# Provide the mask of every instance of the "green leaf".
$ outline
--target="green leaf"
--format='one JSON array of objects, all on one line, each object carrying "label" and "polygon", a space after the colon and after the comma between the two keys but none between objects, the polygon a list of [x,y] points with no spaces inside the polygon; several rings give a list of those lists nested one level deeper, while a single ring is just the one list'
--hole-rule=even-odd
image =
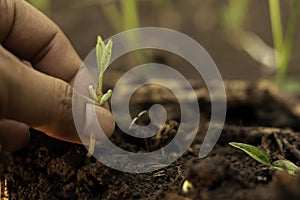
[{"label": "green leaf", "polygon": [[233,142],[231,142],[228,144],[243,151],[249,155],[251,157],[257,161],[265,165],[270,166],[271,164],[271,158],[269,154],[268,156],[268,153],[254,146],[248,144]]},{"label": "green leaf", "polygon": [[289,174],[294,175],[295,175],[296,171],[300,169],[299,167],[290,161],[288,160],[278,160],[274,162],[273,161],[272,167],[276,168],[274,169],[284,170],[286,169],[287,170]]},{"label": "green leaf", "polygon": [[109,65],[111,59],[112,49],[113,43],[111,39],[109,39],[109,40],[105,47],[104,48],[102,55],[101,62],[101,66],[100,73],[104,73],[104,72],[107,68]]},{"label": "green leaf", "polygon": [[100,105],[102,105],[107,101],[109,101],[107,100],[111,97],[112,93],[112,90],[111,89],[107,91],[102,97],[100,101]]},{"label": "green leaf", "polygon": [[101,71],[101,64],[102,56],[104,49],[105,46],[103,41],[101,37],[102,36],[98,36],[96,47],[96,52],[97,66],[100,71]]},{"label": "green leaf", "polygon": [[93,85],[91,85],[88,87],[91,98],[95,101],[99,103],[99,100],[95,91]]}]

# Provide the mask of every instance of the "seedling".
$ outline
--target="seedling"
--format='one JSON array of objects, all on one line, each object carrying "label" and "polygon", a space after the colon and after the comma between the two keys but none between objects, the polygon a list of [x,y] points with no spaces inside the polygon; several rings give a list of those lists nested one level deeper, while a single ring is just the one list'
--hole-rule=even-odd
[{"label": "seedling", "polygon": [[265,165],[268,167],[273,168],[279,170],[287,170],[288,173],[292,175],[296,175],[296,171],[300,170],[300,168],[290,161],[288,160],[283,160],[281,159],[274,162],[272,162],[271,156],[266,152],[254,146],[248,144],[233,142],[231,142],[228,144],[243,151],[251,157],[260,163]]},{"label": "seedling", "polygon": [[[129,127],[129,130],[133,129],[133,127],[136,123],[143,115],[147,113],[147,110],[143,110],[145,111],[140,112],[132,121]],[[144,138],[147,151],[151,151],[150,150],[149,144],[147,138]]]},{"label": "seedling", "polygon": [[300,0],[290,0],[289,15],[286,28],[283,26],[281,14],[281,5],[279,0],[269,0],[269,9],[271,24],[274,48],[265,43],[259,36],[251,32],[244,30],[243,26],[246,16],[248,6],[251,2],[248,0],[229,0],[229,5],[223,10],[222,20],[225,27],[229,33],[230,40],[235,45],[247,52],[253,59],[271,68],[276,67],[276,81],[279,86],[285,88],[288,92],[295,93],[300,91],[300,84],[298,80],[293,80],[292,77],[287,77],[287,71],[291,59],[293,47],[295,42],[297,26],[297,23],[299,19],[299,6]]},{"label": "seedling", "polygon": [[96,92],[94,89],[93,85],[89,85],[89,90],[91,98],[102,106],[110,97],[112,93],[112,89],[108,90],[104,95],[102,91],[103,87],[103,83],[104,73],[107,68],[108,68],[111,58],[112,48],[113,44],[111,38],[106,45],[100,36],[98,36],[96,48],[96,54],[97,64],[99,72],[98,86]]},{"label": "seedling", "polygon": [[129,130],[131,130],[136,122],[145,114],[147,113],[147,110],[143,110],[145,111],[140,112],[132,121],[129,127]]},{"label": "seedling", "polygon": [[287,27],[285,34],[284,33],[281,19],[280,0],[269,0],[269,4],[271,23],[272,28],[273,38],[276,54],[276,61],[278,70],[277,73],[277,80],[278,84],[282,86],[282,85],[286,83],[287,68],[289,64],[291,57],[293,47],[295,40],[296,30],[298,18],[298,10],[299,0],[292,0],[290,8],[290,14]]},{"label": "seedling", "polygon": [[[96,53],[97,65],[99,72],[98,86],[96,90],[96,92],[92,84],[88,87],[91,98],[101,106],[103,106],[105,102],[107,102],[109,98],[110,98],[112,94],[112,89],[108,90],[104,95],[103,92],[103,79],[105,70],[107,69],[110,63],[112,51],[112,48],[113,44],[111,38],[106,45],[100,36],[98,36],[96,48]],[[95,146],[95,136],[92,132],[90,136],[90,140],[89,149],[87,154],[87,158],[89,158],[93,155]]]}]

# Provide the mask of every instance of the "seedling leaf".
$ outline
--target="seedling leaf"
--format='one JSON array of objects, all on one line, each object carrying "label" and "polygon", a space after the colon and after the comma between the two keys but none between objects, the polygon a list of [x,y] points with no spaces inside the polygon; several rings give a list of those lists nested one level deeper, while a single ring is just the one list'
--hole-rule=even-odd
[{"label": "seedling leaf", "polygon": [[103,41],[101,37],[102,36],[98,36],[96,48],[96,53],[97,65],[100,72],[101,72],[101,62],[104,49],[105,46]]},{"label": "seedling leaf", "polygon": [[111,39],[110,38],[108,42],[105,46],[102,54],[101,62],[100,73],[104,73],[107,68],[109,65],[111,57],[112,51],[112,47],[113,43]]},{"label": "seedling leaf", "polygon": [[108,93],[105,93],[102,97],[100,101],[100,105],[102,105],[107,101],[109,101],[107,100],[111,97],[112,93],[112,90],[111,89],[106,92]]},{"label": "seedling leaf", "polygon": [[249,155],[251,157],[257,161],[265,165],[270,166],[271,164],[271,158],[269,154],[268,156],[268,153],[254,146],[248,144],[233,142],[231,142],[228,144],[243,151]]},{"label": "seedling leaf", "polygon": [[95,91],[93,85],[90,85],[88,89],[89,89],[89,92],[91,97],[94,101],[99,102],[99,100]]},{"label": "seedling leaf", "polygon": [[299,170],[300,170],[300,168],[296,165],[290,161],[288,160],[278,160],[274,162],[273,161],[272,167],[276,168],[274,169],[284,170],[286,169],[287,170],[289,174],[294,175],[295,175],[296,171]]}]

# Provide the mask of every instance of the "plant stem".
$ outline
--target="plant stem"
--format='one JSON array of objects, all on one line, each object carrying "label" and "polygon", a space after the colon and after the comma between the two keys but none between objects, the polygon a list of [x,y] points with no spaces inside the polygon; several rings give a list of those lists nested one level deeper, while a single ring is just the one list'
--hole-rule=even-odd
[{"label": "plant stem", "polygon": [[223,17],[222,15],[223,21],[223,25],[224,23],[225,28],[231,31],[237,31],[241,29],[245,20],[246,15],[249,2],[248,0],[231,0],[227,3],[229,4],[224,8],[223,13]]},{"label": "plant stem", "polygon": [[281,82],[284,81],[287,71],[288,65],[290,61],[295,40],[297,23],[298,21],[298,12],[299,0],[293,0],[291,5],[289,18],[286,35],[285,38],[282,48],[282,53],[279,65],[280,66],[280,70],[278,72],[278,79],[279,83],[283,83]]},{"label": "plant stem", "polygon": [[125,0],[127,1],[122,0],[121,3],[121,5],[123,13],[123,28],[126,30],[134,28],[137,28],[139,24],[137,8],[137,4],[136,0]]},{"label": "plant stem", "polygon": [[97,91],[97,96],[99,100],[100,101],[103,95],[102,88],[103,90],[103,76],[104,78],[103,73],[100,72],[99,77]]},{"label": "plant stem", "polygon": [[283,40],[283,35],[282,26],[281,15],[280,4],[279,0],[269,0],[270,17],[271,21],[272,31],[274,44],[276,52],[276,62],[278,71],[277,78],[277,79],[280,83],[284,78],[285,80],[285,74],[283,74],[284,68],[283,70],[281,65],[280,67],[281,60],[281,56],[282,52],[281,52]]}]

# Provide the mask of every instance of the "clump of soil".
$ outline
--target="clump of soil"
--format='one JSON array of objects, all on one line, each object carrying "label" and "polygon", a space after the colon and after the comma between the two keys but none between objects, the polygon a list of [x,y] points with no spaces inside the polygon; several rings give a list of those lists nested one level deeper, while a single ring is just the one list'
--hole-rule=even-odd
[{"label": "clump of soil", "polygon": [[[0,162],[1,184],[6,180],[8,184],[7,188],[11,199],[177,199],[181,200],[198,199],[294,199],[299,199],[300,195],[297,187],[300,182],[300,175],[292,176],[285,172],[279,172],[263,166],[239,150],[228,146],[229,141],[242,142],[257,146],[265,150],[271,155],[273,160],[285,158],[300,166],[300,140],[299,133],[300,107],[297,101],[288,100],[275,88],[267,82],[259,82],[255,84],[249,84],[245,82],[226,82],[226,86],[228,102],[227,120],[220,138],[217,144],[209,155],[203,159],[196,158],[209,124],[210,110],[210,97],[205,87],[197,81],[191,81],[198,97],[202,118],[199,130],[194,142],[182,157],[167,167],[150,173],[134,174],[120,172],[103,165],[98,161],[92,158],[88,164],[85,162],[87,150],[83,146],[66,143],[50,138],[43,134],[32,130],[30,144],[24,149],[11,155],[5,152],[0,152]],[[155,150],[167,144],[176,133],[180,121],[177,102],[173,95],[168,95],[164,88],[148,85],[132,97],[131,103],[134,108],[133,112],[137,113],[155,103],[160,103],[168,109],[168,123],[152,138],[146,141],[133,138],[124,134],[117,128],[111,140],[121,148],[135,152],[143,152]],[[182,189],[184,181],[188,181],[193,185],[186,194]],[[143,91],[149,91],[146,99]],[[157,98],[162,95],[163,99]]]}]

